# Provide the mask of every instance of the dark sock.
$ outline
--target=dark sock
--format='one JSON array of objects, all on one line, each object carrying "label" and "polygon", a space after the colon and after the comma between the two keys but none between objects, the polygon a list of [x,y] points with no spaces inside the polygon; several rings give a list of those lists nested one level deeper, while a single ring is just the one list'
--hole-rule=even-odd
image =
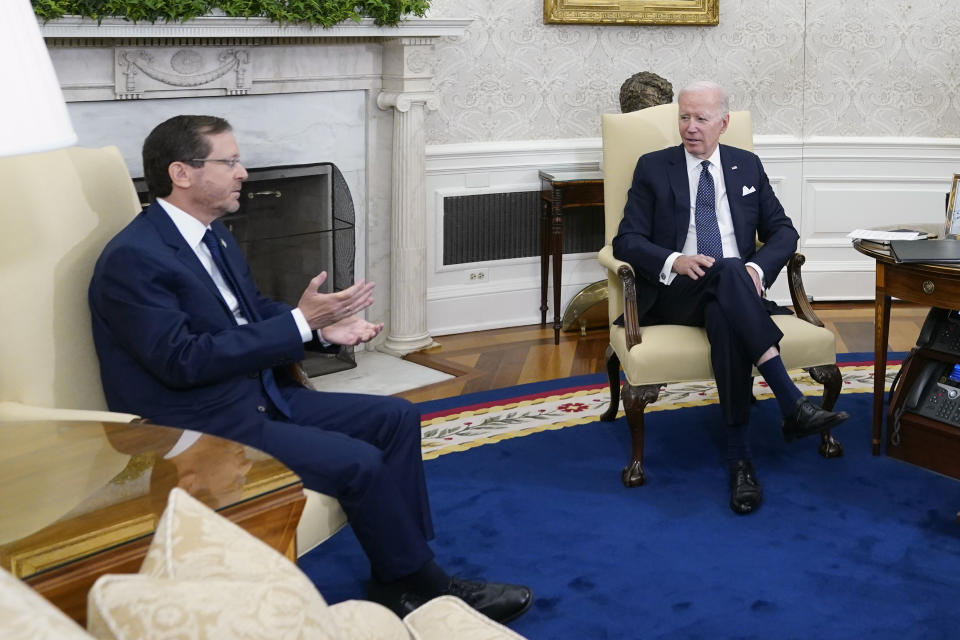
[{"label": "dark sock", "polygon": [[727,426],[727,457],[728,465],[731,469],[735,463],[740,460],[751,461],[751,452],[747,436],[748,434],[748,424],[734,424]]},{"label": "dark sock", "polygon": [[407,590],[414,592],[428,598],[436,597],[445,593],[450,583],[450,576],[431,559],[417,571],[409,575],[390,582]]},{"label": "dark sock", "polygon": [[779,355],[778,355],[757,366],[757,368],[775,395],[783,415],[786,416],[793,412],[796,403],[803,395],[793,382],[786,370]]}]

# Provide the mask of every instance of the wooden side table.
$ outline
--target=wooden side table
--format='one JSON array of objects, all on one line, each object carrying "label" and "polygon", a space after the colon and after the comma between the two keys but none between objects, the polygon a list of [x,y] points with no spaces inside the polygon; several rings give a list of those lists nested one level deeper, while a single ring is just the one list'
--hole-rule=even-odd
[{"label": "wooden side table", "polygon": [[541,185],[540,243],[541,251],[541,326],[546,324],[548,306],[547,301],[547,292],[551,257],[552,261],[553,280],[554,342],[558,346],[561,327],[561,313],[560,306],[562,274],[564,209],[593,206],[602,206],[604,202],[603,191],[603,171],[591,171],[539,170]]},{"label": "wooden side table", "polygon": [[[891,297],[928,306],[955,309],[960,308],[960,265],[904,263],[898,263],[891,257],[888,249],[873,244],[855,240],[853,244],[856,250],[875,259],[876,264],[874,376],[872,440],[872,451],[874,455],[879,455],[882,435],[884,411],[884,391],[891,302]],[[960,444],[960,434],[956,437]]]}]

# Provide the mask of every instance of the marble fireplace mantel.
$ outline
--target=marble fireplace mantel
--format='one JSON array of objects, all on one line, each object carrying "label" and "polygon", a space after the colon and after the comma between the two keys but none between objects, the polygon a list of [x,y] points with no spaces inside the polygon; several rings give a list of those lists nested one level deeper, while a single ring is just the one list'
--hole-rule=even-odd
[{"label": "marble fireplace mantel", "polygon": [[[423,257],[426,253],[425,163],[423,125],[426,112],[437,108],[437,97],[433,88],[434,44],[437,38],[462,36],[471,20],[413,18],[395,27],[378,27],[370,20],[327,28],[276,24],[268,20],[207,16],[180,23],[133,23],[120,19],[95,20],[69,17],[40,24],[82,146],[119,145],[133,176],[142,174],[138,150],[146,131],[169,114],[204,109],[227,116],[237,128],[242,154],[248,166],[332,161],[341,167],[353,193],[357,215],[357,274],[378,282],[376,302],[368,311],[369,319],[386,323],[376,347],[399,356],[433,345],[426,323],[426,279]],[[263,123],[237,127],[256,119]]]},{"label": "marble fireplace mantel", "polygon": [[376,26],[370,18],[357,22],[344,22],[327,28],[297,24],[279,24],[266,18],[236,18],[209,15],[182,22],[135,23],[121,18],[104,18],[99,22],[93,19],[70,16],[40,24],[44,38],[277,38],[335,38],[352,37],[375,38],[461,36],[472,20],[417,18],[411,18],[395,26]]}]

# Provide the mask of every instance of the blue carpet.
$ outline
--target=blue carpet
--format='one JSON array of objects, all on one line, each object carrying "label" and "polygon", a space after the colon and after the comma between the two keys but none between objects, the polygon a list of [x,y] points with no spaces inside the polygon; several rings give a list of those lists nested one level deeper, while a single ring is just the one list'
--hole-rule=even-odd
[{"label": "blue carpet", "polygon": [[[845,458],[824,461],[816,452],[815,438],[787,444],[780,439],[775,401],[762,401],[754,408],[752,438],[756,468],[765,490],[765,503],[757,514],[738,518],[727,506],[724,442],[716,405],[652,413],[647,417],[647,486],[628,490],[620,485],[619,470],[626,461],[629,441],[625,419],[533,434],[429,460],[426,466],[438,538],[432,543],[442,566],[462,576],[528,583],[536,592],[533,610],[509,626],[529,638],[956,638],[960,627],[960,527],[954,516],[960,505],[960,483],[897,460],[870,455],[869,394],[843,395],[837,404],[855,417],[836,431],[845,446]],[[301,566],[330,602],[363,597],[368,566],[351,532],[347,529],[301,559]]]}]

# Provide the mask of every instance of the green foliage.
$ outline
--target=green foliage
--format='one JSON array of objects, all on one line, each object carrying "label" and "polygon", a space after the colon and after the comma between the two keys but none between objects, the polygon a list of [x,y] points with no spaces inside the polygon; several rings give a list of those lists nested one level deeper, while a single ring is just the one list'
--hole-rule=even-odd
[{"label": "green foliage", "polygon": [[99,20],[108,17],[119,17],[134,21],[183,21],[207,14],[216,9],[231,17],[265,17],[277,23],[303,23],[328,27],[348,19],[358,22],[367,17],[371,17],[378,26],[395,25],[408,15],[424,16],[431,0],[31,0],[35,13],[45,21],[68,15],[78,15]]}]

